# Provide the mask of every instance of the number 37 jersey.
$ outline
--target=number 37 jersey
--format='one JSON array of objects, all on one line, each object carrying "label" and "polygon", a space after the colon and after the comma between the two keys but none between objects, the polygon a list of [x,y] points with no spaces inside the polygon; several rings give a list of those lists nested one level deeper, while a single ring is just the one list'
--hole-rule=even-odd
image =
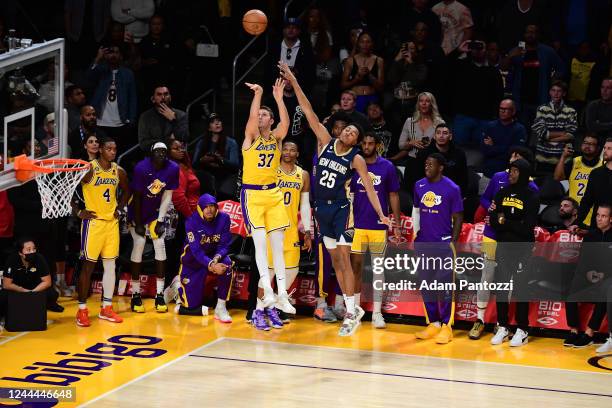
[{"label": "number 37 jersey", "polygon": [[263,185],[275,184],[277,181],[277,170],[279,166],[281,153],[276,139],[272,135],[269,140],[259,136],[248,149],[242,149],[243,159],[243,169],[242,184]]},{"label": "number 37 jersey", "polygon": [[359,151],[357,147],[352,147],[349,151],[342,154],[337,153],[335,146],[337,141],[334,138],[323,150],[319,156],[313,170],[315,182],[313,186],[315,201],[327,201],[331,200],[336,201],[347,200],[349,196],[349,184],[352,178],[353,170],[351,165],[353,158],[357,155]]},{"label": "number 37 jersey", "polygon": [[82,187],[86,210],[93,211],[96,215],[96,219],[105,220],[113,220],[115,211],[117,207],[117,189],[119,181],[118,171],[118,167],[116,163],[111,163],[111,167],[107,170],[101,167],[97,160],[91,162],[93,176],[89,183],[83,183]]}]

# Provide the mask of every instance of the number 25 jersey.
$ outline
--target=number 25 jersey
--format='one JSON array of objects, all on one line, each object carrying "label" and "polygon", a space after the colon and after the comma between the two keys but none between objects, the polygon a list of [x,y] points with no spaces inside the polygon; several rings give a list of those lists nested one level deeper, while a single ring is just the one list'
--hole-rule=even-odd
[{"label": "number 25 jersey", "polygon": [[320,154],[313,171],[315,182],[313,187],[315,200],[318,201],[322,200],[325,201],[331,200],[336,201],[347,200],[349,196],[349,184],[353,174],[353,170],[351,164],[353,159],[359,152],[358,148],[354,146],[349,151],[342,154],[337,153],[335,147],[337,140],[333,138]]},{"label": "number 25 jersey", "polygon": [[116,163],[111,163],[111,167],[107,170],[101,167],[97,160],[91,161],[93,176],[89,183],[82,183],[82,187],[86,210],[93,211],[96,215],[96,219],[105,220],[113,220],[115,211],[117,207],[117,188],[119,180],[118,171],[118,167]]}]

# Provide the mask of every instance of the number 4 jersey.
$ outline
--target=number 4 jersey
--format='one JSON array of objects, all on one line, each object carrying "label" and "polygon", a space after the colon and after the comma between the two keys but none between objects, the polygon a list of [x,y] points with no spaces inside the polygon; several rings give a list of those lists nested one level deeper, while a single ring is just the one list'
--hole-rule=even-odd
[{"label": "number 4 jersey", "polygon": [[349,151],[342,154],[337,153],[336,147],[337,139],[332,139],[330,143],[323,149],[313,170],[315,181],[313,189],[316,201],[337,201],[348,200],[349,194],[349,186],[353,173],[353,169],[351,165],[353,159],[359,152],[358,148],[354,146]]},{"label": "number 4 jersey", "polygon": [[117,187],[119,182],[118,167],[116,163],[111,163],[110,169],[104,169],[96,159],[91,162],[93,175],[89,183],[83,183],[82,187],[86,210],[94,212],[97,219],[104,220],[113,220],[115,211],[117,207]]}]

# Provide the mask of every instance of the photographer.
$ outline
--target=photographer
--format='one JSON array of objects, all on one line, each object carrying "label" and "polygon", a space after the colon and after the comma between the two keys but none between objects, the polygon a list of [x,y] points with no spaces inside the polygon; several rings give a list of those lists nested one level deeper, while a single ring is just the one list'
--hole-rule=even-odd
[{"label": "photographer", "polygon": [[47,309],[54,312],[63,312],[64,308],[57,303],[58,294],[52,287],[51,277],[47,262],[43,256],[37,253],[35,244],[33,240],[29,238],[23,238],[17,241],[17,253],[10,255],[7,260],[6,269],[3,279],[2,285],[3,289],[0,292],[0,316],[4,316],[7,309],[7,292],[11,291],[24,293],[37,292],[45,292],[47,303]]}]

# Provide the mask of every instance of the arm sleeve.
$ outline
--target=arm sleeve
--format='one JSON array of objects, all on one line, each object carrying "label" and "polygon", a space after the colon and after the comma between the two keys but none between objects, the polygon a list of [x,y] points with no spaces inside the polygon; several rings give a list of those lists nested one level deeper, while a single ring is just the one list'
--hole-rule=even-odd
[{"label": "arm sleeve", "polygon": [[188,242],[189,248],[198,262],[207,268],[212,259],[206,255],[196,237],[197,231],[197,225],[194,225],[195,223],[191,217],[186,224],[186,234]]},{"label": "arm sleeve", "polygon": [[159,210],[159,213],[157,218],[158,222],[163,222],[164,219],[166,215],[171,202],[172,202],[172,194],[173,190],[166,190],[162,193],[162,197]]},{"label": "arm sleeve", "polygon": [[420,211],[418,207],[413,207],[412,214],[413,232],[415,236],[416,236],[420,229]]},{"label": "arm sleeve", "polygon": [[309,192],[302,192],[300,200],[300,211],[302,223],[304,228],[304,232],[311,232],[311,215],[310,196]]}]

